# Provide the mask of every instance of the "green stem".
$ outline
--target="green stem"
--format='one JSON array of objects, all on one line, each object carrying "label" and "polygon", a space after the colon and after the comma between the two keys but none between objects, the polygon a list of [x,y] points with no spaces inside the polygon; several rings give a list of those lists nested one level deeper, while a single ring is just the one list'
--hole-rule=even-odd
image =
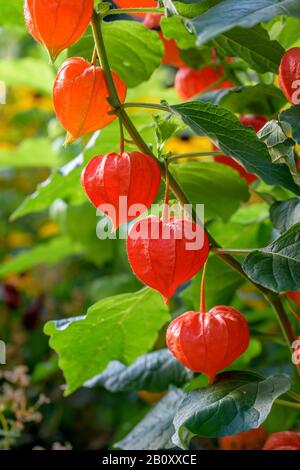
[{"label": "green stem", "polygon": [[120,106],[120,102],[118,96],[112,76],[108,60],[105,50],[105,48],[101,28],[101,22],[96,12],[94,11],[91,21],[91,25],[94,39],[99,59],[100,59],[102,67],[104,71],[108,89],[110,94],[111,104],[113,108],[117,108]]},{"label": "green stem", "polygon": [[119,120],[120,136],[120,153],[121,155],[124,151],[124,146],[125,142],[124,135],[124,131],[122,121],[120,117]]},{"label": "green stem", "polygon": [[[266,297],[272,305],[276,313],[278,321],[282,331],[282,333],[289,347],[291,353],[294,353],[291,345],[295,338],[296,337],[289,319],[284,309],[281,299],[278,295],[271,291],[267,291]],[[297,368],[297,369],[299,373],[299,369]]]},{"label": "green stem", "polygon": [[300,403],[296,403],[285,400],[279,399],[278,399],[274,402],[278,405],[287,407],[300,410]]},{"label": "green stem", "polygon": [[163,14],[165,9],[161,8],[129,8],[119,9],[115,8],[117,9],[112,9],[107,12],[103,15],[101,16],[104,17],[110,15],[126,14],[139,13],[155,13],[159,14],[159,13]]},{"label": "green stem", "polygon": [[205,314],[206,312],[205,293],[205,279],[207,270],[207,266],[208,262],[207,260],[203,268],[201,281],[200,294],[200,313]]},{"label": "green stem", "polygon": [[9,431],[9,427],[6,419],[3,413],[1,411],[0,413],[0,423],[2,427],[3,431],[7,432]]},{"label": "green stem", "polygon": [[228,249],[220,248],[216,248],[212,250],[214,251],[214,253],[218,255],[223,254],[242,255],[246,255],[256,250],[252,249]]},{"label": "green stem", "polygon": [[[121,105],[113,80],[108,60],[102,35],[100,17],[94,12],[91,22],[92,29],[98,56],[102,64],[110,96],[110,100],[112,107],[120,117],[125,128],[139,149],[150,156],[156,158],[151,150],[142,137],[125,111],[125,107],[133,107],[133,105],[144,108],[146,103],[136,103],[138,104],[128,103],[125,105]],[[227,253],[215,252],[221,259],[239,273],[244,278],[252,283],[264,295],[274,308],[284,337],[288,347],[291,351],[291,344],[295,337],[292,327],[282,305],[280,298],[274,293],[250,280],[243,270],[239,262],[234,257]],[[171,190],[181,205],[186,205],[190,203],[184,192],[172,175],[173,174],[169,174],[169,185]],[[207,232],[211,247],[215,250],[221,248],[214,238]],[[146,108],[149,107],[169,112],[168,108],[162,105],[155,105],[147,104]],[[166,176],[166,170],[164,164],[160,162],[161,169],[164,180]],[[197,221],[195,211],[193,211],[194,220]]]},{"label": "green stem", "polygon": [[287,393],[286,391],[286,395],[298,402],[300,403],[300,395],[299,395],[296,393],[292,391],[288,391]]},{"label": "green stem", "polygon": [[170,110],[167,106],[157,103],[153,103],[135,102],[128,102],[121,105],[121,107],[125,109],[126,108],[141,108],[152,109],[156,109],[160,111],[169,112],[170,114]]}]

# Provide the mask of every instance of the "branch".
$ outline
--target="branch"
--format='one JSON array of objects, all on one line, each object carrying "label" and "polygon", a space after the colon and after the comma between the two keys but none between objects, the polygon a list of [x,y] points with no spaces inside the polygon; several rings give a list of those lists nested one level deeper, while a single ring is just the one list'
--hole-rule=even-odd
[{"label": "branch", "polygon": [[[118,115],[127,131],[139,149],[143,152],[157,160],[154,154],[142,137],[129,117],[126,112],[125,107],[129,107],[134,105],[134,103],[128,103],[124,106],[120,102],[113,80],[106,52],[101,29],[101,21],[99,16],[94,12],[91,23],[97,53],[102,65],[104,72],[110,96],[110,102],[113,108]],[[220,246],[210,233],[206,231],[211,246],[214,250],[217,256],[239,273],[242,277],[253,284],[265,297],[271,304],[275,312],[284,337],[288,347],[291,351],[291,344],[295,338],[295,335],[288,317],[285,312],[279,296],[249,279],[243,270],[239,262],[231,255],[222,251]],[[171,174],[169,174],[169,184],[171,190],[181,205],[186,205],[190,203],[183,190]],[[159,162],[163,178],[166,179],[166,170],[163,162]],[[148,105],[151,107],[169,112],[169,109],[159,105]],[[193,210],[193,217],[196,222],[197,220],[196,214]],[[144,103],[140,104],[144,107]]]}]

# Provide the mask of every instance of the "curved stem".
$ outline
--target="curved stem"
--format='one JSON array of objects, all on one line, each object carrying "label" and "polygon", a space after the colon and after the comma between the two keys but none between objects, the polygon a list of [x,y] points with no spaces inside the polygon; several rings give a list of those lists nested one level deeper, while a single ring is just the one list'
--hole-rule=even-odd
[{"label": "curved stem", "polygon": [[168,165],[166,161],[165,162],[165,170],[166,174],[165,179],[165,193],[164,202],[163,213],[162,218],[163,222],[168,222],[169,214],[169,190],[170,192],[169,176]]},{"label": "curved stem", "polygon": [[217,248],[213,249],[214,253],[218,255],[223,254],[242,255],[246,255],[256,250],[254,249],[228,249],[220,248]]},{"label": "curved stem", "polygon": [[[100,17],[94,12],[91,23],[96,49],[103,68],[110,96],[110,100],[112,107],[116,110],[125,128],[139,149],[157,160],[155,156],[140,134],[127,114],[125,108],[128,107],[145,107],[145,103],[128,103],[125,105],[121,105],[113,80],[108,60],[102,35]],[[221,248],[214,238],[207,232],[211,247],[221,259],[239,273],[245,279],[253,284],[264,295],[274,308],[284,337],[288,347],[291,351],[291,344],[295,337],[291,324],[284,310],[279,296],[249,279],[243,270],[240,264],[234,257],[227,253],[215,251]],[[191,204],[181,188],[170,172],[169,177],[169,182],[170,188],[181,205]],[[146,107],[157,109],[165,111],[169,111],[168,107],[161,105],[155,105],[147,104]],[[166,178],[166,170],[163,164],[159,162],[163,178]],[[193,209],[193,219],[197,222],[196,212]]]},{"label": "curved stem", "polygon": [[203,268],[201,281],[200,294],[200,313],[206,314],[205,293],[205,280],[207,268],[208,261],[207,263],[207,260]]},{"label": "curved stem", "polygon": [[278,399],[274,402],[278,405],[279,405],[283,406],[300,410],[300,403],[296,403],[285,400],[279,399]]},{"label": "curved stem", "polygon": [[300,403],[300,395],[299,395],[296,393],[292,391],[288,391],[287,393],[286,391],[286,395],[298,402]]},{"label": "curved stem", "polygon": [[121,108],[125,109],[126,108],[141,108],[152,109],[156,109],[160,111],[169,112],[170,114],[170,109],[166,106],[162,104],[154,103],[134,102],[128,102],[121,105]]},{"label": "curved stem", "polygon": [[[293,350],[291,345],[293,341],[294,341],[296,337],[289,319],[285,311],[281,300],[278,295],[271,291],[267,291],[266,297],[273,306],[276,313],[278,321],[282,331],[282,333],[289,347],[292,354]],[[299,369],[297,367],[298,371],[299,373]]]},{"label": "curved stem", "polygon": [[120,102],[115,86],[112,76],[104,45],[103,38],[101,30],[101,22],[96,12],[94,11],[91,21],[91,25],[94,39],[99,59],[100,59],[102,67],[105,73],[105,77],[107,84],[108,89],[110,94],[111,104],[113,108],[117,108],[120,104]]},{"label": "curved stem", "polygon": [[159,8],[155,7],[157,8],[134,8],[114,9],[110,10],[103,15],[101,16],[104,17],[110,15],[126,14],[139,13],[152,13],[161,14],[165,13],[163,8]]},{"label": "curved stem", "polygon": [[124,145],[125,141],[124,136],[124,131],[122,121],[119,117],[120,136],[120,153],[121,155],[124,151]]}]

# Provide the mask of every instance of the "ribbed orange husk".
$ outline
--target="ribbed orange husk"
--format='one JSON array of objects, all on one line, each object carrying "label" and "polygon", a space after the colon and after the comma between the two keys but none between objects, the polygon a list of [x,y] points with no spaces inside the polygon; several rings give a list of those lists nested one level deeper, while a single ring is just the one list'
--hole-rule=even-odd
[{"label": "ribbed orange husk", "polygon": [[[138,278],[145,284],[159,291],[167,302],[180,285],[188,280],[198,272],[203,266],[208,256],[209,250],[209,241],[202,227],[188,220],[184,220],[179,218],[171,219],[165,222],[157,217],[152,215],[136,222],[131,229],[128,235],[127,244],[127,252],[129,261],[133,271]],[[192,246],[188,244],[194,241],[197,234],[202,243],[201,247],[190,249]],[[195,234],[194,238],[189,236],[188,240],[186,234],[191,234],[192,230]]]},{"label": "ribbed orange husk", "polygon": [[167,331],[166,338],[168,347],[175,357],[185,366],[191,370],[197,372],[201,372],[209,377],[210,383],[214,380],[216,373],[227,367],[247,349],[250,337],[248,325],[245,319],[241,313],[232,307],[220,305],[213,308],[208,312],[204,312],[189,311],[173,320],[170,324]]},{"label": "ribbed orange husk", "polygon": [[[157,1],[155,0],[115,0],[115,4],[119,7],[124,9],[131,8],[153,8],[157,7]],[[141,17],[145,16],[145,13],[135,13],[137,12],[131,14],[134,16]]]},{"label": "ribbed orange husk", "polygon": [[25,0],[24,7],[24,11],[25,21],[29,31],[36,41],[44,45],[48,50],[53,61],[56,59],[60,52],[72,45],[83,35],[92,17],[94,4],[94,0],[53,0],[49,1],[41,0]]},{"label": "ribbed orange husk", "polygon": [[295,99],[299,100],[300,94],[297,90],[300,88],[299,84],[300,78],[300,47],[296,47],[288,50],[283,56],[280,64],[279,71],[279,84],[284,94],[289,102],[293,104],[299,104],[299,102],[295,102]]},{"label": "ribbed orange husk", "polygon": [[270,435],[265,444],[262,450],[300,450],[300,432],[284,431],[276,433]]},{"label": "ribbed orange husk", "polygon": [[[151,206],[155,199],[159,190],[161,178],[161,172],[158,164],[155,159],[145,154],[138,152],[134,152],[128,153],[124,152],[120,154],[111,153],[94,157],[88,164],[83,171],[81,180],[86,193],[90,200],[96,207],[101,209],[100,205],[111,204],[116,211],[110,215],[115,230],[123,223],[132,220],[139,214],[131,213],[130,210],[134,204],[143,204],[145,210]],[[126,197],[127,207],[122,210],[122,203],[120,200],[120,196]]]},{"label": "ribbed orange husk", "polygon": [[[53,89],[53,98],[54,106],[57,117],[64,128],[71,136],[70,140],[74,140],[82,135],[90,133],[103,128],[117,118],[115,114],[108,114],[112,109],[108,101],[109,94],[103,69],[95,66],[91,64],[82,58],[71,58],[64,62],[61,67],[56,78]],[[114,82],[120,100],[123,104],[126,96],[126,85],[119,77],[116,73],[112,72]]]}]

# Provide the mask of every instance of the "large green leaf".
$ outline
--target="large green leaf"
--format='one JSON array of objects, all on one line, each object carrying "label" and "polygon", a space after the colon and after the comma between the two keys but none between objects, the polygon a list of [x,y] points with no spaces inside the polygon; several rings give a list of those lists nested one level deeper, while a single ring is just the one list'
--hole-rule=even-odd
[{"label": "large green leaf", "polygon": [[52,265],[67,257],[81,252],[81,247],[73,243],[70,238],[62,236],[57,236],[48,242],[40,244],[31,249],[28,249],[20,253],[5,263],[0,268],[0,276],[2,277],[12,273],[20,273],[40,264],[47,264]]},{"label": "large green leaf", "polygon": [[55,77],[55,68],[46,62],[39,59],[30,58],[8,59],[0,59],[0,79],[6,83],[6,85],[19,86],[28,86],[47,94],[51,94]]},{"label": "large green leaf", "polygon": [[166,391],[171,384],[180,387],[193,378],[193,373],[178,362],[168,349],[164,349],[152,352],[138,358],[134,363],[127,367],[119,361],[115,361],[111,362],[106,370],[101,374],[88,381],[85,385],[89,387],[102,386],[112,392],[117,392],[146,390],[152,392],[159,392]]},{"label": "large green leaf", "polygon": [[273,226],[281,233],[285,232],[287,230],[294,225],[300,222],[300,199],[295,198],[280,202],[275,202],[270,209],[270,215]]},{"label": "large green leaf", "polygon": [[223,56],[236,56],[245,60],[251,68],[261,73],[269,72],[278,73],[278,69],[280,64],[281,59],[285,51],[277,41],[271,41],[266,30],[258,25],[250,29],[248,29],[237,27],[215,38],[212,43]]},{"label": "large green leaf", "polygon": [[190,21],[198,36],[197,44],[202,44],[224,32],[228,31],[237,26],[245,28],[249,28],[256,25],[261,22],[267,22],[276,16],[281,14],[300,18],[299,4],[298,0],[284,0],[280,2],[274,2],[274,0],[238,0],[224,0],[224,1],[208,10],[208,11]]},{"label": "large green leaf", "polygon": [[276,184],[284,187],[292,191],[296,194],[300,194],[300,189],[294,182],[287,166],[283,164],[274,165],[271,161],[267,148],[263,143],[259,141],[254,131],[242,125],[234,114],[227,110],[221,107],[207,103],[192,101],[170,107],[174,112],[180,115],[183,120],[196,134],[203,135],[203,133],[209,136],[225,154],[234,157],[242,163],[250,173],[254,173],[261,177],[266,183],[275,185]]},{"label": "large green leaf", "polygon": [[[182,164],[174,164],[170,167],[173,174],[192,204],[204,204],[205,218],[220,217],[224,220],[228,220],[233,213],[237,210],[242,201],[246,201],[249,197],[248,187],[246,183],[240,176],[238,172],[222,164],[215,163],[193,162]],[[215,197],[218,193],[221,197]]]},{"label": "large green leaf", "polygon": [[[103,33],[108,57],[111,68],[125,81],[128,87],[135,87],[140,83],[149,79],[153,72],[160,64],[163,53],[163,45],[156,31],[152,31],[146,28],[143,24],[133,21],[122,21],[103,23]],[[90,60],[93,52],[94,44],[93,37],[89,31],[76,44],[69,49],[69,56],[81,56]]]},{"label": "large green leaf", "polygon": [[174,432],[173,420],[178,407],[185,396],[185,393],[180,389],[172,388],[169,392],[137,425],[125,438],[115,444],[116,447],[126,450],[147,450],[170,449],[175,447],[171,439]]},{"label": "large green leaf", "polygon": [[246,274],[255,282],[276,292],[292,290],[300,290],[300,222],[292,227],[267,247],[253,252],[248,255],[244,261],[243,268]]},{"label": "large green leaf", "polygon": [[14,149],[0,149],[0,168],[5,168],[12,167],[16,168],[27,167],[49,167],[51,168],[59,165],[59,157],[58,153],[54,151],[50,141],[46,138],[36,138],[32,139],[25,139],[19,146]]},{"label": "large green leaf", "polygon": [[260,84],[253,86],[244,86],[217,90],[206,93],[200,96],[201,101],[207,102],[227,108],[231,111],[246,114],[250,113],[267,115],[272,114],[280,110],[286,102],[285,98],[280,89],[272,85]]},{"label": "large green leaf", "polygon": [[276,398],[287,391],[290,386],[289,377],[284,375],[276,375],[265,379],[257,375],[250,373],[227,372],[218,376],[217,382],[208,387],[192,391],[181,403],[174,419],[174,424],[176,431],[173,437],[174,444],[182,448],[186,449],[193,436],[217,437],[235,434],[259,427],[267,417]]},{"label": "large green leaf", "polygon": [[67,384],[66,394],[69,394],[81,386],[87,381],[103,371],[112,360],[118,360],[125,364],[130,364],[138,357],[148,351],[153,345],[161,328],[169,319],[168,308],[164,303],[160,294],[153,290],[146,288],[135,293],[109,297],[100,301],[89,308],[85,317],[78,319],[69,319],[66,325],[66,321],[48,322],[45,326],[45,333],[51,336],[50,345],[59,354],[59,366],[63,371]]}]

